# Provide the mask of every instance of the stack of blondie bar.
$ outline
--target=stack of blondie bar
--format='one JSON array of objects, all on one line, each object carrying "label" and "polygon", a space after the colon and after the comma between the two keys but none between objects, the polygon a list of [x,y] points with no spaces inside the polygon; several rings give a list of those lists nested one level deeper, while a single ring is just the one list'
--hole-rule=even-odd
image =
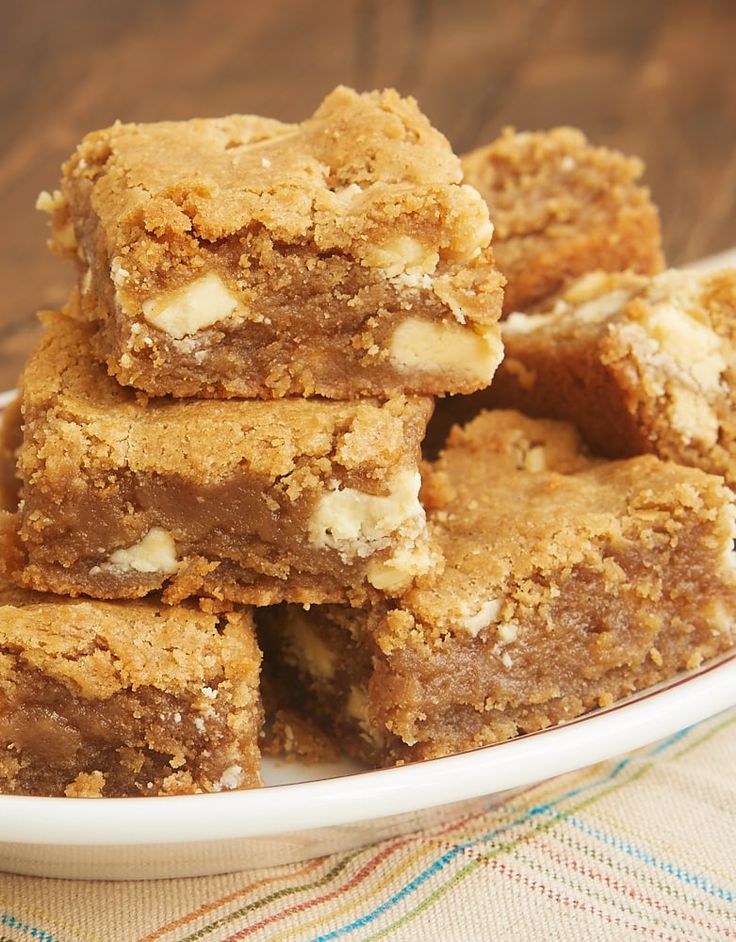
[{"label": "stack of blondie bar", "polygon": [[[519,318],[553,332],[557,323],[602,326],[616,311],[610,298],[572,310],[582,291],[610,285],[620,308],[645,298],[658,305],[647,335],[709,394],[714,417],[728,412],[730,346],[723,315],[670,346],[661,297],[680,290],[707,311],[733,303],[733,287],[694,289],[686,276],[662,276],[658,220],[635,161],[589,145],[577,131],[504,136],[461,162],[410,98],[338,88],[301,125],[248,117],[113,127],[87,136],[63,168],[62,188],[38,201],[51,216],[53,250],[75,260],[79,286],[63,311],[44,313],[45,335],[22,376],[20,407],[8,412],[4,433],[2,560],[6,583],[0,592],[0,788],[5,791],[76,796],[168,794],[250,787],[259,783],[261,646],[277,707],[316,724],[350,754],[377,764],[444,755],[557,723],[697,664],[732,644],[736,586],[731,550],[733,520],[726,459],[636,445],[622,461],[593,457],[572,425],[495,409],[454,430],[436,462],[419,461],[435,396],[442,397],[432,436],[494,401],[503,342],[534,333]],[[577,419],[594,452],[605,455],[583,418],[610,401],[551,360],[564,345],[543,337],[549,369],[515,351],[501,369],[538,400],[515,402],[508,381],[498,384],[503,403],[539,415]],[[501,323],[505,275],[514,307],[534,308]],[[603,270],[585,290],[570,281],[594,268]],[[579,416],[567,402],[576,383],[584,390]],[[682,403],[662,423],[677,428]],[[718,431],[719,455],[732,444]]]}]

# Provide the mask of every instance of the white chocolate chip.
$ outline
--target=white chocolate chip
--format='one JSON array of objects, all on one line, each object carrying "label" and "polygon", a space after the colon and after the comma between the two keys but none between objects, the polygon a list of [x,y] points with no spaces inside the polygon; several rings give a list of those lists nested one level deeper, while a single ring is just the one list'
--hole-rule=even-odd
[{"label": "white chocolate chip", "polygon": [[300,665],[304,666],[312,677],[327,681],[334,677],[337,665],[337,652],[328,646],[323,639],[319,637],[312,627],[300,614],[295,612],[289,621],[288,628]]},{"label": "white chocolate chip", "polygon": [[45,190],[40,192],[36,200],[35,205],[36,210],[49,214],[53,213],[64,208],[66,204],[66,200],[60,190],[54,190],[52,194]]},{"label": "white chocolate chip", "polygon": [[493,225],[489,218],[487,204],[478,191],[468,184],[463,184],[460,189],[465,199],[464,214],[475,216],[474,223],[466,230],[461,231],[461,236],[453,242],[449,253],[456,261],[467,262],[477,257],[491,242],[494,230]]},{"label": "white chocolate chip", "polygon": [[[592,323],[601,322],[620,312],[631,298],[631,291],[622,288],[591,296],[593,287],[600,282],[600,277],[605,277],[607,284],[611,276],[601,276],[597,272],[590,276],[584,276],[566,296],[565,300],[559,300],[551,313],[528,314],[521,312],[513,312],[502,325],[503,334],[521,335],[530,333],[541,328],[553,328],[558,322],[571,316],[577,321]],[[579,306],[574,308],[569,302],[572,292],[577,295]],[[592,283],[586,286],[580,283],[592,278]]]},{"label": "white chocolate chip", "polygon": [[717,389],[726,364],[723,354],[723,341],[714,331],[673,304],[664,302],[647,309],[645,316],[639,322],[650,338],[654,340],[658,347],[672,358],[681,369],[689,373],[704,390],[713,391]]},{"label": "white chocolate chip", "polygon": [[630,291],[623,289],[615,289],[580,305],[575,313],[577,319],[587,322],[599,322],[621,311],[631,298]]},{"label": "white chocolate chip", "polygon": [[463,618],[459,625],[462,629],[466,631],[474,637],[476,637],[480,631],[486,628],[497,619],[500,613],[502,605],[502,600],[498,598],[492,598],[482,603],[478,611]]},{"label": "white chocolate chip", "polygon": [[415,577],[430,570],[437,561],[424,542],[402,548],[396,547],[387,559],[373,559],[369,561],[366,576],[368,581],[374,588],[389,592],[397,590],[408,583]]},{"label": "white chocolate chip", "polygon": [[524,469],[529,472],[536,473],[546,470],[546,451],[544,445],[535,445],[528,448],[524,458]]},{"label": "white chocolate chip", "polygon": [[341,188],[333,190],[333,195],[345,208],[353,204],[358,197],[362,196],[363,192],[362,188],[357,183],[353,183],[349,185]]},{"label": "white chocolate chip", "polygon": [[396,531],[408,525],[415,531],[423,529],[425,515],[418,498],[421,479],[417,471],[404,470],[399,472],[389,483],[389,492],[385,495],[373,495],[354,488],[336,488],[322,495],[309,522],[309,538],[314,546],[338,550],[345,563],[357,557],[364,558],[388,547]]},{"label": "white chocolate chip", "polygon": [[671,392],[671,406],[669,410],[671,424],[680,434],[685,444],[693,441],[698,442],[708,447],[712,447],[717,442],[719,427],[718,418],[706,401],[698,394],[686,389],[674,388]]},{"label": "white chocolate chip", "polygon": [[511,622],[500,624],[497,631],[500,642],[504,644],[509,644],[515,641],[518,635],[518,625],[513,622]]},{"label": "white chocolate chip", "polygon": [[238,300],[225,285],[221,278],[215,273],[211,273],[179,289],[145,301],[142,306],[144,317],[151,324],[176,339],[181,339],[208,327],[234,314],[240,306]]},{"label": "white chocolate chip", "polygon": [[433,286],[433,279],[429,274],[411,273],[403,272],[391,278],[391,282],[400,288],[417,289],[431,289]]},{"label": "white chocolate chip", "polygon": [[161,572],[169,576],[178,570],[178,562],[174,540],[166,530],[154,526],[138,543],[129,547],[116,550],[109,556],[107,561],[94,568],[100,571],[123,573],[133,571],[143,573]]},{"label": "white chocolate chip", "polygon": [[367,266],[384,269],[386,276],[394,277],[403,273],[420,275],[433,273],[439,261],[439,253],[418,240],[408,235],[396,236],[377,246],[370,246],[362,259]]},{"label": "white chocolate chip", "polygon": [[[582,276],[566,289],[564,296],[565,301],[572,305],[582,305],[588,301],[595,300],[605,295],[614,294],[621,288],[616,286],[618,275],[602,271],[593,271]],[[643,282],[643,279],[634,279],[638,283]]]},{"label": "white chocolate chip", "polygon": [[245,778],[243,770],[240,765],[233,765],[225,769],[219,780],[214,786],[216,791],[237,789],[241,786]]},{"label": "white chocolate chip", "polygon": [[352,686],[345,705],[345,709],[348,716],[363,725],[367,722],[368,710],[368,697],[366,689],[356,686]]},{"label": "white chocolate chip", "polygon": [[503,356],[502,344],[493,330],[486,335],[451,323],[437,324],[411,316],[400,323],[392,335],[389,344],[389,355],[396,366],[408,371],[433,371],[451,368],[488,384]]},{"label": "white chocolate chip", "polygon": [[361,734],[365,739],[378,745],[382,743],[383,737],[380,730],[372,728],[369,717],[367,690],[363,687],[357,686],[352,686],[345,703],[345,711],[349,718],[353,720],[359,728]]},{"label": "white chocolate chip", "polygon": [[[118,257],[114,257],[111,261],[110,266],[110,271],[111,279],[117,287],[123,286],[130,276],[130,272],[123,267],[122,259]],[[132,325],[136,327],[140,325]]]}]

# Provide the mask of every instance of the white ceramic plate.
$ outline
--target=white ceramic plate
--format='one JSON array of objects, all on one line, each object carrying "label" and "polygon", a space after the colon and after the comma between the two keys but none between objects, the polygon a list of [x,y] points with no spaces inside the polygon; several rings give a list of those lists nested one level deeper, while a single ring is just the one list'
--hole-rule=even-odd
[{"label": "white ceramic plate", "polygon": [[0,796],[0,868],[19,873],[77,878],[136,879],[201,875],[282,864],[352,848],[448,820],[501,799],[501,794],[648,744],[736,704],[736,652],[611,707],[548,730],[459,755],[379,771],[359,771],[349,763],[317,767],[283,763],[266,764],[266,788],[212,795],[122,799],[77,799]]},{"label": "white ceramic plate", "polygon": [[[263,789],[222,794],[141,799],[71,799],[0,796],[0,870],[37,875],[100,879],[134,879],[192,876],[277,865],[352,848],[442,822],[500,800],[504,794],[552,776],[577,769],[648,744],[736,704],[736,652],[605,709],[545,731],[456,756],[377,771],[365,771],[347,761],[331,765],[311,766],[265,761]],[[736,263],[733,251],[698,264],[704,268]],[[0,396],[1,409],[12,394]]]}]

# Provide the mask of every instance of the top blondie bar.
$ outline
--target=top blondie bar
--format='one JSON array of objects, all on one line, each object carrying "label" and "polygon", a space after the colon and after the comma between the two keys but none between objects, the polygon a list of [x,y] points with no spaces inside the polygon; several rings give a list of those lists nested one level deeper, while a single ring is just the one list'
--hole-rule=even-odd
[{"label": "top blondie bar", "polygon": [[499,330],[504,278],[494,267],[488,209],[476,190],[462,183],[462,166],[443,135],[433,128],[414,102],[391,90],[361,94],[339,86],[303,124],[289,124],[252,116],[141,124],[121,124],[87,135],[64,167],[61,190],[40,194],[38,206],[52,215],[51,250],[77,259],[80,286],[68,309],[72,315],[98,323],[94,351],[120,382],[156,395],[263,398],[302,395],[344,399],[411,393],[469,392],[488,385],[502,355]]}]

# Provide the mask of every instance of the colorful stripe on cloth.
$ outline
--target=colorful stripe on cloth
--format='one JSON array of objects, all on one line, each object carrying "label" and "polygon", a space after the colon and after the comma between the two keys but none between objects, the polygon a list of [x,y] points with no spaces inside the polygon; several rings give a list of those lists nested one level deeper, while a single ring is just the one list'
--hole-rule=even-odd
[{"label": "colorful stripe on cloth", "polygon": [[373,942],[380,939],[455,942],[482,940],[629,940],[638,938],[700,942],[736,938],[736,709],[645,749],[535,786],[505,802],[437,828],[349,853],[270,870],[198,879],[128,883],[71,882],[11,876],[0,876],[0,942],[220,942],[244,939],[274,942]]}]

